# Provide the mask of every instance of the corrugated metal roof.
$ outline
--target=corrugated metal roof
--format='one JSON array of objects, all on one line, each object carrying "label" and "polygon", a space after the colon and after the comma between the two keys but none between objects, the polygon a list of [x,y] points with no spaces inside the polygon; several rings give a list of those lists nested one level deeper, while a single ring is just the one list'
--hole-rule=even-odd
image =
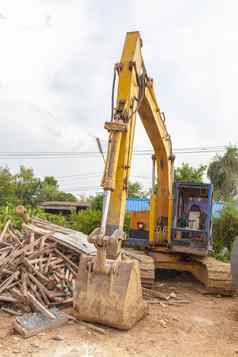
[{"label": "corrugated metal roof", "polygon": [[148,211],[149,209],[150,202],[149,199],[143,198],[129,198],[127,199],[126,208],[128,212],[139,211]]},{"label": "corrugated metal roof", "polygon": [[51,210],[71,210],[85,208],[89,208],[90,206],[88,203],[76,201],[44,201],[39,204],[39,208]]}]

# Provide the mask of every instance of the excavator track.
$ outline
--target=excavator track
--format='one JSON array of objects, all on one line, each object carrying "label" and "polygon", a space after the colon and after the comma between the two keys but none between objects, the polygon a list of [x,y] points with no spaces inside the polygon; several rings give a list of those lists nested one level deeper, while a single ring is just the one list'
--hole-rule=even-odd
[{"label": "excavator track", "polygon": [[150,249],[146,252],[129,248],[124,250],[124,255],[125,259],[134,259],[139,262],[141,275],[141,282],[143,287],[152,288],[155,278],[155,269],[183,271],[189,272],[199,281],[205,286],[208,293],[215,294],[226,295],[228,296],[233,294],[235,290],[232,284],[232,280],[230,268],[230,264],[219,261],[210,256],[202,258],[194,256],[188,258],[187,256],[172,252],[165,248],[154,249]]},{"label": "excavator track", "polygon": [[155,264],[154,259],[147,254],[143,251],[141,250],[137,250],[129,248],[125,248],[123,252],[123,259],[126,259],[124,260],[130,259],[135,260],[139,262],[140,271],[141,279],[141,284],[143,287],[151,289],[153,286],[155,279]]},{"label": "excavator track", "polygon": [[[195,263],[198,267],[199,265],[204,272],[203,274],[198,273],[201,269],[197,268],[197,274],[194,274],[195,277],[203,283],[206,287],[208,292],[217,294],[228,295],[232,295],[234,292],[234,287],[232,283],[232,278],[230,268],[230,264],[219,261],[213,257],[209,256],[200,260],[196,260]],[[196,266],[195,269],[196,271]]]},{"label": "excavator track", "polygon": [[226,295],[232,295],[234,292],[234,288],[232,284],[232,280],[230,268],[230,264],[222,262],[217,260],[213,257],[209,256],[206,257],[188,256],[182,254],[176,253],[170,251],[166,248],[160,248],[158,249],[152,249],[148,251],[149,255],[154,258],[155,264],[155,268],[162,269],[170,270],[185,271],[189,272],[206,287],[208,293]]}]

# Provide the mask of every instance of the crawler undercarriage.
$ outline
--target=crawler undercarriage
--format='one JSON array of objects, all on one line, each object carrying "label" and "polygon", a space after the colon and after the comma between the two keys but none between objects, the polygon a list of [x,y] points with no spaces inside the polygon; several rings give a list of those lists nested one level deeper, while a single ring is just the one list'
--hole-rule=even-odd
[{"label": "crawler undercarriage", "polygon": [[190,256],[178,253],[171,252],[166,248],[151,248],[146,252],[129,248],[126,249],[126,255],[139,261],[141,269],[141,273],[142,285],[148,287],[152,287],[155,277],[155,269],[182,271],[189,272],[206,287],[208,292],[210,293],[226,295],[231,295],[234,291],[232,283],[230,268],[230,264],[219,261],[211,256],[204,257]]}]

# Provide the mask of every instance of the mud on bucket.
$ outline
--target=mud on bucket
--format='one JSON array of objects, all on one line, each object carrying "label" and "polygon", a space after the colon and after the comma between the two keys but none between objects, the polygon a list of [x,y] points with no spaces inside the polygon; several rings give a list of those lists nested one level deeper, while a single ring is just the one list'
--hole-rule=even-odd
[{"label": "mud on bucket", "polygon": [[[78,275],[75,283],[74,296],[74,313],[76,317],[82,320],[99,323],[120,329],[127,330],[131,328],[137,321],[144,317],[147,312],[147,305],[142,296],[141,282],[139,264],[135,261],[123,261],[119,262],[116,271],[108,274],[99,272],[93,272],[89,271],[88,267],[92,258],[87,256],[82,256],[80,263]],[[113,264],[113,260],[107,260],[107,264]]]}]

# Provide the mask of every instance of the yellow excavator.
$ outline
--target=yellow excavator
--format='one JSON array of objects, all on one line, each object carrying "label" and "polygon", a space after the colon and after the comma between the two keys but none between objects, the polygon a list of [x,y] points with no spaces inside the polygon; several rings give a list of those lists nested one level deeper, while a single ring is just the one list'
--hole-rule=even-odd
[{"label": "yellow excavator", "polygon": [[[101,227],[93,231],[89,236],[89,241],[94,244],[97,249],[97,254],[95,258],[81,257],[78,278],[75,283],[74,306],[76,314],[80,319],[97,322],[122,329],[128,329],[146,314],[147,307],[142,297],[140,271],[138,261],[124,259],[121,247],[125,237],[123,230],[129,179],[133,149],[136,119],[138,113],[154,150],[152,170],[153,184],[149,217],[149,237],[145,239],[140,239],[138,226],[138,238],[129,239],[127,244],[145,249],[145,255],[153,258],[155,268],[166,269],[171,269],[190,272],[209,288],[217,292],[228,292],[232,290],[229,265],[218,261],[207,255],[212,246],[211,236],[212,184],[195,184],[183,182],[174,183],[173,171],[174,161],[171,139],[166,127],[165,116],[160,110],[155,94],[153,80],[148,76],[141,53],[142,41],[139,32],[129,32],[126,36],[125,42],[120,62],[115,65],[113,84],[111,120],[105,123],[105,127],[109,134],[108,146],[102,185],[104,192],[103,213]],[[117,80],[118,84],[116,104],[114,102],[114,93]]]}]

